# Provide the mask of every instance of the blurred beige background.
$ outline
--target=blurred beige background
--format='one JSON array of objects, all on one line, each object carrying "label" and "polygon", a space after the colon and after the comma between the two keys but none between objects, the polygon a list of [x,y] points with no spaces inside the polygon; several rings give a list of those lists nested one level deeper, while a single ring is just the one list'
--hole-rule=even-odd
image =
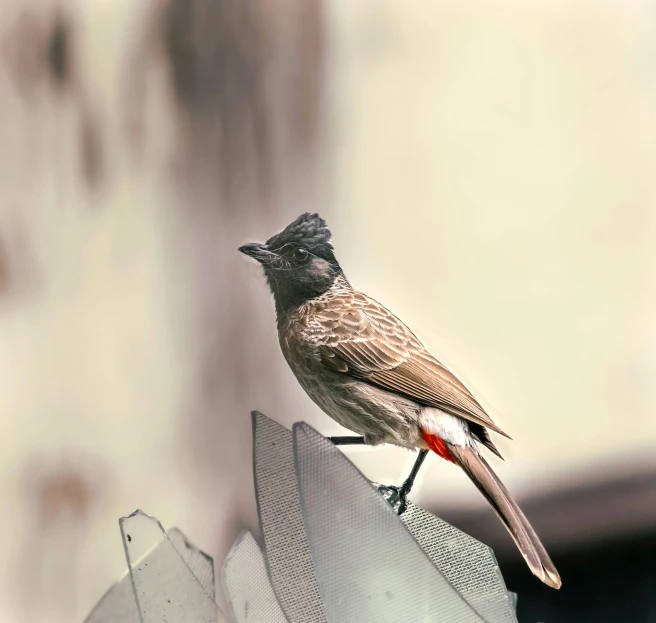
[{"label": "blurred beige background", "polygon": [[[0,13],[0,376],[0,622],[79,622],[125,566],[116,519],[138,507],[185,531],[195,543],[221,558],[240,525],[256,526],[250,469],[250,409],[258,408],[287,426],[303,418],[328,435],[339,429],[303,395],[278,353],[272,305],[258,270],[235,251],[239,243],[266,238],[305,210],[320,211],[330,222],[339,259],[352,283],[395,310],[466,381],[514,441],[498,440],[507,462],[493,465],[520,498],[654,466],[656,341],[656,149],[655,10],[649,2],[614,0],[601,3],[555,1],[425,2],[291,0],[247,3],[236,0],[3,1]],[[430,459],[414,498],[431,508],[482,507],[478,493],[449,464]],[[346,449],[367,475],[382,481],[401,481],[413,458],[401,449]]]}]

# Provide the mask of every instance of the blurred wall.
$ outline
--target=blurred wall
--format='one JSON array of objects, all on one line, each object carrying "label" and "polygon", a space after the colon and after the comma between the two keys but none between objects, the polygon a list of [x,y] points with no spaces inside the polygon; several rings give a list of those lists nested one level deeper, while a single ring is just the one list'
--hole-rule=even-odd
[{"label": "blurred wall", "polygon": [[[551,485],[603,477],[607,471],[632,470],[635,463],[652,462],[656,443],[655,394],[656,275],[656,147],[654,62],[656,47],[653,4],[637,2],[451,2],[427,3],[333,3],[331,27],[331,139],[335,180],[332,201],[336,207],[337,251],[353,283],[396,311],[459,373],[514,441],[499,439],[499,448],[509,460],[495,464],[512,489],[524,495]],[[434,459],[424,474],[423,499],[474,499],[478,496],[450,466]],[[400,451],[386,450],[386,463]]]},{"label": "blurred wall", "polygon": [[[245,241],[263,239],[309,208],[327,214],[339,257],[352,282],[401,315],[468,384],[515,441],[498,441],[508,461],[494,466],[519,498],[652,466],[656,439],[653,375],[656,365],[654,73],[654,9],[646,2],[436,2],[263,2],[181,0],[101,2],[3,1],[0,16],[0,380],[0,508],[0,621],[80,621],[124,566],[116,519],[138,507],[183,530],[198,544],[221,558],[239,525],[255,526],[250,468],[249,409],[258,408],[287,426],[304,418],[328,435],[339,430],[300,391],[278,352],[271,304],[258,270],[234,250]],[[447,464],[430,459],[415,497],[436,510],[483,506],[475,490]],[[400,481],[413,458],[405,450],[346,450],[366,473],[379,480]]]},{"label": "blurred wall", "polygon": [[265,236],[309,205],[322,208],[317,172],[320,160],[323,68],[323,27],[320,3],[288,1],[275,8],[266,2],[167,0],[152,2],[3,2],[0,43],[0,286],[0,411],[2,415],[0,505],[0,621],[80,621],[124,567],[116,519],[138,507],[159,517],[166,526],[178,525],[203,547],[221,556],[242,523],[255,528],[255,505],[252,490],[249,410],[258,407],[293,420],[284,369],[269,362],[278,351],[268,296],[254,267],[245,265],[236,248],[246,240]]}]

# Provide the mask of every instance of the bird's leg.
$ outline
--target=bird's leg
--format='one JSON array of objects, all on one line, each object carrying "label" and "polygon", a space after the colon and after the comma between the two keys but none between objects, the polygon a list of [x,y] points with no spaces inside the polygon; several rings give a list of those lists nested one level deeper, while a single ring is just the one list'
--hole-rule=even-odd
[{"label": "bird's leg", "polygon": [[381,495],[392,507],[399,516],[407,510],[407,496],[410,492],[412,488],[417,475],[426,457],[428,450],[421,450],[408,477],[401,486],[391,485],[384,485],[377,483],[373,483]]},{"label": "bird's leg", "polygon": [[399,494],[400,504],[398,514],[402,514],[407,509],[407,496],[410,492],[420,469],[427,455],[428,451],[427,449],[420,450],[417,458],[409,475],[399,490]]},{"label": "bird's leg", "polygon": [[[410,492],[420,469],[429,451],[424,449],[419,451],[418,456],[409,475],[401,487],[393,486],[377,485],[379,491],[392,505],[400,516],[407,508],[407,496]],[[328,438],[335,445],[366,445],[365,438],[360,436],[337,436]]]},{"label": "bird's leg", "polygon": [[400,515],[404,514],[408,506],[408,494],[412,489],[412,487],[415,483],[415,479],[428,453],[428,450],[420,450],[409,476],[406,478],[404,483],[399,487],[389,487],[396,491],[396,499],[392,505],[396,508],[396,512]]},{"label": "bird's leg", "polygon": [[334,437],[329,437],[330,441],[335,445],[364,445],[365,441],[364,437],[358,436],[338,436]]}]

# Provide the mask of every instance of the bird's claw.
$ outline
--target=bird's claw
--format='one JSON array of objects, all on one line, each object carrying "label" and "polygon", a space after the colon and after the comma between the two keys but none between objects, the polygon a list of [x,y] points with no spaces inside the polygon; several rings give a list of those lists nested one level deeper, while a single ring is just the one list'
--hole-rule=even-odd
[{"label": "bird's claw", "polygon": [[402,515],[407,509],[408,502],[407,501],[407,492],[404,486],[383,485],[378,483],[373,483],[375,487],[381,495],[392,507],[398,515]]}]

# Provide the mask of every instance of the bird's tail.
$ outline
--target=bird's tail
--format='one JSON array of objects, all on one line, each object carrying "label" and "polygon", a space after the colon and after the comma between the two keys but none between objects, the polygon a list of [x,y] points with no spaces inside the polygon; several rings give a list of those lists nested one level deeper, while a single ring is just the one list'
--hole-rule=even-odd
[{"label": "bird's tail", "polygon": [[541,542],[524,515],[508,491],[488,464],[475,448],[468,446],[463,447],[445,443],[453,460],[461,467],[484,496],[497,514],[512,537],[532,572],[547,585],[556,589],[560,588],[562,583],[559,574]]}]

